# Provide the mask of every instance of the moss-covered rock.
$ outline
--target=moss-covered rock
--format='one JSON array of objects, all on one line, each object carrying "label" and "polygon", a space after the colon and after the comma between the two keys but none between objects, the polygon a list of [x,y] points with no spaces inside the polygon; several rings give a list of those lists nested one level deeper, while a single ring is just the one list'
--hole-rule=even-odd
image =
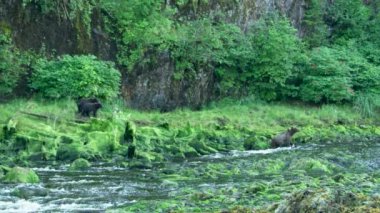
[{"label": "moss-covered rock", "polygon": [[255,183],[250,186],[246,188],[245,193],[253,195],[258,193],[261,192],[265,191],[267,188],[266,184],[262,183]]},{"label": "moss-covered rock", "polygon": [[87,134],[88,138],[88,143],[87,141],[86,147],[89,151],[95,155],[103,157],[113,152],[119,145],[119,139],[118,135],[113,132],[105,132],[95,131]]},{"label": "moss-covered rock", "polygon": [[24,199],[29,199],[33,197],[43,197],[47,196],[49,191],[46,189],[40,186],[36,185],[26,185],[18,187],[11,192],[11,195]]},{"label": "moss-covered rock", "polygon": [[136,128],[135,124],[130,121],[127,121],[125,125],[125,128],[124,133],[122,137],[121,143],[123,144],[132,143],[135,141],[136,133]]},{"label": "moss-covered rock", "polygon": [[74,142],[76,143],[66,144],[60,144],[60,145],[57,151],[57,157],[56,155],[57,160],[70,161],[72,161],[76,159],[81,157],[84,158],[89,159],[92,157],[86,150],[83,144],[79,142]]},{"label": "moss-covered rock", "polygon": [[153,168],[153,166],[151,162],[145,159],[139,159],[141,160],[134,159],[136,160],[133,160],[128,163],[128,167],[131,169],[149,169]]},{"label": "moss-covered rock", "polygon": [[248,138],[244,141],[244,145],[245,150],[258,150],[267,149],[269,148],[269,144],[268,141],[270,140],[264,137],[263,137],[252,136]]},{"label": "moss-covered rock", "polygon": [[2,138],[7,139],[9,139],[15,132],[16,134],[16,130],[18,123],[18,121],[16,119],[12,118],[11,117],[8,121],[3,127],[0,139]]},{"label": "moss-covered rock", "polygon": [[4,182],[13,183],[37,183],[39,182],[39,178],[37,174],[32,170],[28,168],[17,167],[13,167],[15,168],[10,169],[5,175],[3,179]]},{"label": "moss-covered rock", "polygon": [[327,163],[329,162],[322,162],[322,161],[310,158],[305,158],[303,159],[297,160],[293,160],[293,162],[291,164],[290,169],[295,170],[302,170],[306,171],[308,175],[314,176],[318,176],[332,173],[332,166]]},{"label": "moss-covered rock", "polygon": [[84,170],[89,168],[91,167],[91,163],[85,159],[81,158],[79,158],[72,162],[69,168],[69,170],[74,171],[80,170]]},{"label": "moss-covered rock", "polygon": [[10,170],[10,168],[5,166],[0,165],[0,179],[4,177],[6,173]]}]

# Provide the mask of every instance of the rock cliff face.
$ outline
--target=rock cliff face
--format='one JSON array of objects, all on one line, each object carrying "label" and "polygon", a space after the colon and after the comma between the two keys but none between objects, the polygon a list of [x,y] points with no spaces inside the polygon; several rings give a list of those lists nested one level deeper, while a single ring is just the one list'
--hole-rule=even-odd
[{"label": "rock cliff face", "polygon": [[[115,42],[105,33],[103,19],[104,14],[100,10],[95,8],[92,14],[91,28],[89,33],[80,15],[75,20],[63,19],[52,13],[42,14],[40,8],[31,6],[23,7],[22,0],[0,0],[0,27],[11,31],[15,43],[19,48],[39,50],[44,46],[48,52],[54,52],[58,54],[93,54],[104,60],[115,60],[117,51]],[[145,57],[159,61],[159,65],[141,64],[136,66],[130,74],[123,71],[122,95],[130,106],[145,109],[159,108],[165,111],[180,106],[198,107],[215,98],[214,79],[213,70],[198,70],[198,74],[194,78],[185,80],[174,80],[174,63],[170,58],[170,53],[148,53]],[[190,0],[185,4],[180,4],[175,0],[165,0],[165,4],[178,7],[178,16],[184,19],[194,19],[200,16],[205,16],[237,24],[244,30],[249,29],[250,25],[262,15],[277,11],[291,19],[294,25],[298,30],[300,36],[302,36],[302,21],[306,0]]]},{"label": "rock cliff face", "polygon": [[194,108],[198,108],[212,99],[214,88],[214,79],[213,70],[198,70],[196,76],[191,79],[175,80],[174,77],[174,62],[171,60],[169,51],[163,53],[149,54],[145,56],[150,61],[154,61],[156,63],[140,64],[129,74],[123,75],[125,76],[122,84],[122,95],[129,105],[135,108],[146,109],[159,109],[164,112],[169,111],[177,107],[185,106],[189,106]]},{"label": "rock cliff face", "polygon": [[61,17],[53,13],[42,13],[40,8],[35,5],[29,5],[24,7],[21,0],[0,0],[0,28],[11,31],[13,40],[18,48],[25,50],[31,49],[38,50],[44,49],[49,53],[54,53],[58,55],[65,54],[85,54],[90,53],[96,55],[101,58],[107,60],[114,60],[116,53],[116,44],[108,37],[102,33],[104,26],[101,12],[95,8],[92,14],[91,29],[88,33],[85,24],[79,13],[77,18],[72,20]]},{"label": "rock cliff face", "polygon": [[[248,29],[251,24],[262,16],[270,13],[277,12],[288,17],[296,28],[300,30],[301,28],[301,22],[303,17],[306,4],[305,0],[190,0],[186,5],[177,5],[180,12],[180,16],[187,17],[192,19],[203,16],[214,18],[221,18],[230,23],[234,23],[238,25],[244,30]],[[169,4],[175,5],[176,0],[168,0]]]}]

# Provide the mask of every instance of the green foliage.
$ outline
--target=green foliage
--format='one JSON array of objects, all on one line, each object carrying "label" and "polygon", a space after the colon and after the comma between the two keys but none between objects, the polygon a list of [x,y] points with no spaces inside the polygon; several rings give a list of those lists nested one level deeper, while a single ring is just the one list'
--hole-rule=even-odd
[{"label": "green foliage", "polygon": [[116,18],[116,29],[121,36],[118,40],[119,51],[118,56],[118,62],[129,70],[132,70],[136,63],[142,60],[145,54],[148,50],[157,49],[162,50],[168,47],[172,40],[175,40],[175,32],[173,31],[172,24],[170,17],[172,13],[169,9],[162,8],[162,0],[115,0],[117,1],[102,0],[100,4]]},{"label": "green foliage", "polygon": [[10,35],[4,34],[0,32],[0,97],[8,95],[12,93],[18,82],[21,76],[26,70],[21,67],[22,62],[20,58],[20,54],[13,46],[11,40]]},{"label": "green foliage", "polygon": [[[163,53],[170,55],[175,67],[174,80],[191,81],[204,77],[199,73],[214,72],[216,93],[216,97],[245,97],[253,94],[263,100],[275,100],[293,98],[315,103],[340,102],[355,102],[355,106],[361,106],[363,110],[371,98],[362,97],[375,97],[379,94],[380,74],[380,22],[379,5],[376,1],[366,2],[359,0],[337,0],[331,1],[305,0],[305,15],[301,24],[301,34],[305,45],[300,41],[295,30],[288,20],[277,15],[267,14],[249,26],[247,31],[243,32],[239,26],[233,23],[225,23],[224,18],[213,19],[197,12],[211,2],[206,0],[198,1],[178,0],[165,3],[161,0],[74,0],[68,1],[64,0],[52,1],[22,0],[24,8],[32,5],[45,14],[56,13],[60,18],[72,21],[75,27],[83,21],[90,33],[92,11],[97,5],[106,18],[105,23],[110,35],[115,39],[118,47],[117,64],[131,72],[137,64],[159,66],[158,56]],[[120,80],[103,73],[108,73],[103,66],[92,64],[91,60],[62,59],[57,61],[47,61],[42,59],[36,64],[31,86],[42,93],[44,97],[89,96],[114,97]],[[1,49],[0,56],[4,58],[1,69],[5,84],[0,84],[0,90],[10,92],[16,83],[19,75],[16,68],[20,66],[9,51],[15,53],[9,42],[6,48]],[[182,10],[188,10],[195,13],[194,17],[183,17]],[[239,1],[222,1],[220,4],[234,6]],[[90,72],[85,71],[88,67],[103,67]],[[99,71],[99,79],[90,73]],[[45,76],[37,81],[35,80],[38,75]]]},{"label": "green foliage", "polygon": [[178,40],[172,47],[173,57],[176,63],[176,78],[179,79],[183,78],[187,79],[192,78],[199,72],[203,70],[215,69],[215,73],[219,83],[219,94],[239,96],[255,93],[262,98],[266,100],[272,100],[277,98],[288,90],[286,87],[288,80],[296,76],[298,69],[296,65],[306,60],[302,51],[302,44],[295,34],[295,30],[288,21],[282,19],[278,20],[260,21],[255,25],[253,30],[247,36],[242,32],[238,26],[232,24],[214,23],[207,19],[193,21],[182,25],[178,29]]},{"label": "green foliage", "polygon": [[34,72],[29,86],[34,89],[44,97],[48,98],[79,97],[93,97],[104,98],[104,99],[116,97],[119,92],[120,80],[120,75],[119,71],[115,69],[113,63],[109,62],[98,61],[95,56],[73,56],[65,55],[58,59],[49,61],[43,58],[37,61],[36,65],[34,65]]},{"label": "green foliage", "polygon": [[[250,55],[246,48],[245,50],[243,33],[236,25],[230,24],[221,24],[215,25],[208,19],[202,19],[189,22],[178,27],[178,41],[172,45],[172,56],[175,61],[177,79],[186,78],[193,78],[196,74],[202,70],[206,70],[213,69],[215,65],[218,68],[216,72],[219,78],[223,78],[222,85],[224,90],[234,86],[237,77],[235,73],[232,72],[240,66],[245,66],[242,64],[238,65],[236,64],[239,59],[244,63],[248,60],[244,60],[249,56],[244,57],[244,54]],[[230,78],[225,78],[228,74]]]},{"label": "green foliage", "polygon": [[27,7],[29,5],[34,5],[39,7],[40,11],[44,14],[53,14],[57,15],[60,19],[73,21],[75,20],[80,21],[85,24],[86,29],[88,34],[90,34],[91,21],[91,17],[94,7],[96,3],[96,0],[57,0],[53,1],[49,0],[23,0],[22,3],[23,7]]},{"label": "green foliage", "polygon": [[85,170],[91,167],[91,163],[85,159],[81,158],[79,158],[77,159],[71,163],[70,168],[69,166],[69,170],[73,171],[84,170]]},{"label": "green foliage", "polygon": [[14,167],[8,171],[4,177],[3,181],[5,182],[12,183],[37,183],[40,181],[38,175],[31,169],[19,167]]},{"label": "green foliage", "polygon": [[325,8],[324,1],[316,0],[307,0],[306,3],[305,13],[302,24],[304,29],[303,28],[304,33],[303,38],[304,36],[304,40],[308,45],[310,47],[315,47],[323,45],[327,43],[327,26],[325,22],[324,21],[324,14]]},{"label": "green foliage", "polygon": [[176,79],[188,78],[194,77],[197,72],[202,68],[209,69],[212,67],[212,63],[216,60],[216,51],[220,50],[222,44],[220,41],[220,31],[217,30],[207,18],[203,20],[198,20],[187,23],[180,26],[177,32],[178,34],[178,41],[172,46],[173,57],[176,63]]},{"label": "green foliage", "polygon": [[359,38],[363,37],[366,33],[364,29],[370,17],[371,13],[370,9],[364,5],[362,0],[349,0],[351,1],[343,0],[334,0],[331,5],[327,8],[326,20],[327,24],[331,27],[332,31],[332,35],[331,36],[334,42],[344,43],[346,41],[353,38]]},{"label": "green foliage", "polygon": [[335,49],[324,47],[313,49],[310,55],[310,63],[305,74],[306,75],[301,86],[301,98],[305,101],[311,101],[316,103],[325,102],[339,102],[351,100],[353,95],[351,78],[350,77],[350,68],[343,59],[344,55],[339,51]]},{"label": "green foliage", "polygon": [[380,94],[380,68],[371,64],[355,49],[354,45],[348,46],[337,46],[333,48],[323,47],[313,49],[310,54],[310,61],[304,73],[303,83],[301,86],[301,95],[302,100],[318,103],[325,102],[340,102],[353,100],[357,93],[362,95],[363,93]]},{"label": "green foliage", "polygon": [[249,84],[253,86],[254,91],[262,98],[265,100],[270,100],[277,99],[279,95],[286,92],[287,88],[287,81],[296,76],[298,71],[297,65],[303,63],[306,59],[302,51],[303,46],[298,38],[297,38],[295,29],[290,25],[289,21],[284,19],[274,20],[271,19],[267,22],[259,21],[254,27],[250,37],[250,42],[256,54],[254,59],[250,68]]},{"label": "green foliage", "polygon": [[364,28],[365,33],[363,37],[359,40],[357,46],[361,53],[366,57],[368,61],[377,65],[378,67],[380,64],[380,37],[378,36],[380,33],[380,13],[379,13],[375,11],[372,13],[374,13],[372,17],[368,21],[365,30]]},{"label": "green foliage", "polygon": [[355,98],[354,102],[354,106],[357,111],[362,115],[362,117],[368,118],[374,116],[375,114],[375,109],[379,107],[380,107],[380,96],[379,94],[369,93],[358,93]]}]

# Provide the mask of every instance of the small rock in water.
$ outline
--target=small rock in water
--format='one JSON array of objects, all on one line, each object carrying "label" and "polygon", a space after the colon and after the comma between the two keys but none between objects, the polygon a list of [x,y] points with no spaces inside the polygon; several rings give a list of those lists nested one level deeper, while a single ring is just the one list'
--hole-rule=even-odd
[{"label": "small rock in water", "polygon": [[26,186],[21,186],[15,189],[11,194],[14,196],[25,199],[29,199],[33,197],[44,197],[48,195],[48,190],[40,186],[28,185],[24,185]]}]

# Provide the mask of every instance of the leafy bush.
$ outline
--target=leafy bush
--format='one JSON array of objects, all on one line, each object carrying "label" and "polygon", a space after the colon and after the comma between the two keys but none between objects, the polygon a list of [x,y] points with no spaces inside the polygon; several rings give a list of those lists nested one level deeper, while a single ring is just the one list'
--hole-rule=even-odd
[{"label": "leafy bush", "polygon": [[294,30],[287,19],[274,19],[262,20],[257,22],[252,31],[245,35],[238,26],[232,24],[216,23],[212,23],[210,20],[204,19],[191,22],[179,29],[178,43],[174,44],[173,53],[176,63],[177,74],[181,77],[188,77],[202,69],[214,69],[218,82],[218,88],[221,95],[243,96],[255,93],[261,98],[265,100],[273,100],[288,92],[290,86],[287,81],[296,76],[298,72],[297,64],[304,62],[307,59],[302,51],[303,47]]},{"label": "leafy bush", "polygon": [[317,47],[327,43],[327,25],[324,21],[324,16],[326,4],[324,1],[316,0],[306,0],[305,14],[302,21],[303,31],[304,35],[303,36],[304,41],[308,44],[309,47]]},{"label": "leafy bush", "polygon": [[310,58],[310,63],[305,75],[306,75],[301,86],[301,96],[302,100],[318,103],[323,102],[341,102],[345,100],[351,100],[353,94],[352,89],[352,84],[350,76],[350,68],[345,61],[342,61],[343,56],[341,52],[335,49],[324,47],[316,48],[311,51]]},{"label": "leafy bush", "polygon": [[11,40],[9,36],[0,32],[0,96],[6,96],[12,93],[18,82],[20,78],[21,74],[25,72],[21,65],[22,61],[21,61],[19,52],[13,47]]},{"label": "leafy bush", "polygon": [[79,97],[88,97],[109,98],[116,97],[119,91],[120,81],[120,72],[114,68],[114,64],[110,62],[105,62],[97,60],[95,56],[72,56],[66,55],[58,59],[49,61],[43,58],[37,61],[36,65],[34,65],[34,72],[32,76],[30,87],[34,89],[43,96],[48,98]]},{"label": "leafy bush", "polygon": [[352,101],[356,94],[370,93],[375,94],[380,94],[380,68],[368,63],[366,59],[353,47],[349,45],[343,46],[345,47],[337,46],[333,48],[323,47],[313,49],[310,54],[310,62],[304,73],[303,85],[301,85],[301,99],[305,101],[309,101],[317,103],[326,102],[335,102]]},{"label": "leafy bush", "polygon": [[303,48],[302,44],[296,35],[296,30],[291,25],[289,21],[284,19],[280,19],[278,20],[270,20],[266,22],[258,22],[251,33],[250,37],[250,42],[255,52],[255,57],[250,68],[251,75],[250,80],[254,90],[259,96],[265,100],[270,100],[277,99],[282,94],[286,92],[288,86],[287,81],[298,75],[297,64],[304,63],[306,59],[302,51]]},{"label": "leafy bush", "polygon": [[370,17],[371,13],[370,8],[364,5],[362,0],[349,0],[351,1],[343,0],[334,0],[327,8],[325,20],[332,30],[331,35],[333,41],[341,44],[348,40],[353,38],[357,39],[363,37],[366,33],[365,28]]},{"label": "leafy bush", "polygon": [[117,39],[119,48],[118,57],[118,63],[126,67],[128,71],[132,70],[136,63],[143,59],[144,54],[151,49],[164,49],[168,47],[175,38],[176,33],[173,30],[171,17],[172,13],[170,9],[164,9],[161,0],[111,0],[101,0],[100,2],[102,7],[113,15],[116,19],[112,20],[117,32],[121,37]]},{"label": "leafy bush", "polygon": [[[364,29],[365,33],[364,34],[365,36],[360,39],[358,43],[358,49],[362,52],[369,62],[373,63],[379,66],[380,64],[380,37],[378,36],[380,33],[380,13],[376,12],[374,12],[374,14],[371,19],[367,22],[366,28]],[[380,10],[380,5],[378,2],[378,8],[374,8],[374,10]]]},{"label": "leafy bush", "polygon": [[176,70],[175,77],[178,79],[189,78],[193,78],[196,74],[202,70],[214,70],[219,81],[220,92],[230,94],[235,92],[230,90],[240,91],[241,87],[240,80],[244,78],[244,73],[243,69],[252,57],[249,44],[240,28],[233,24],[217,24],[208,19],[202,19],[189,22],[178,27],[178,40],[173,44],[171,48]]},{"label": "leafy bush", "polygon": [[171,48],[173,53],[173,59],[175,60],[176,76],[177,79],[181,79],[185,77],[193,77],[200,69],[205,68],[211,69],[216,60],[216,58],[219,51],[224,51],[220,37],[221,32],[216,27],[212,25],[211,20],[206,19],[192,21],[181,25],[177,29],[178,40],[174,42]]}]

